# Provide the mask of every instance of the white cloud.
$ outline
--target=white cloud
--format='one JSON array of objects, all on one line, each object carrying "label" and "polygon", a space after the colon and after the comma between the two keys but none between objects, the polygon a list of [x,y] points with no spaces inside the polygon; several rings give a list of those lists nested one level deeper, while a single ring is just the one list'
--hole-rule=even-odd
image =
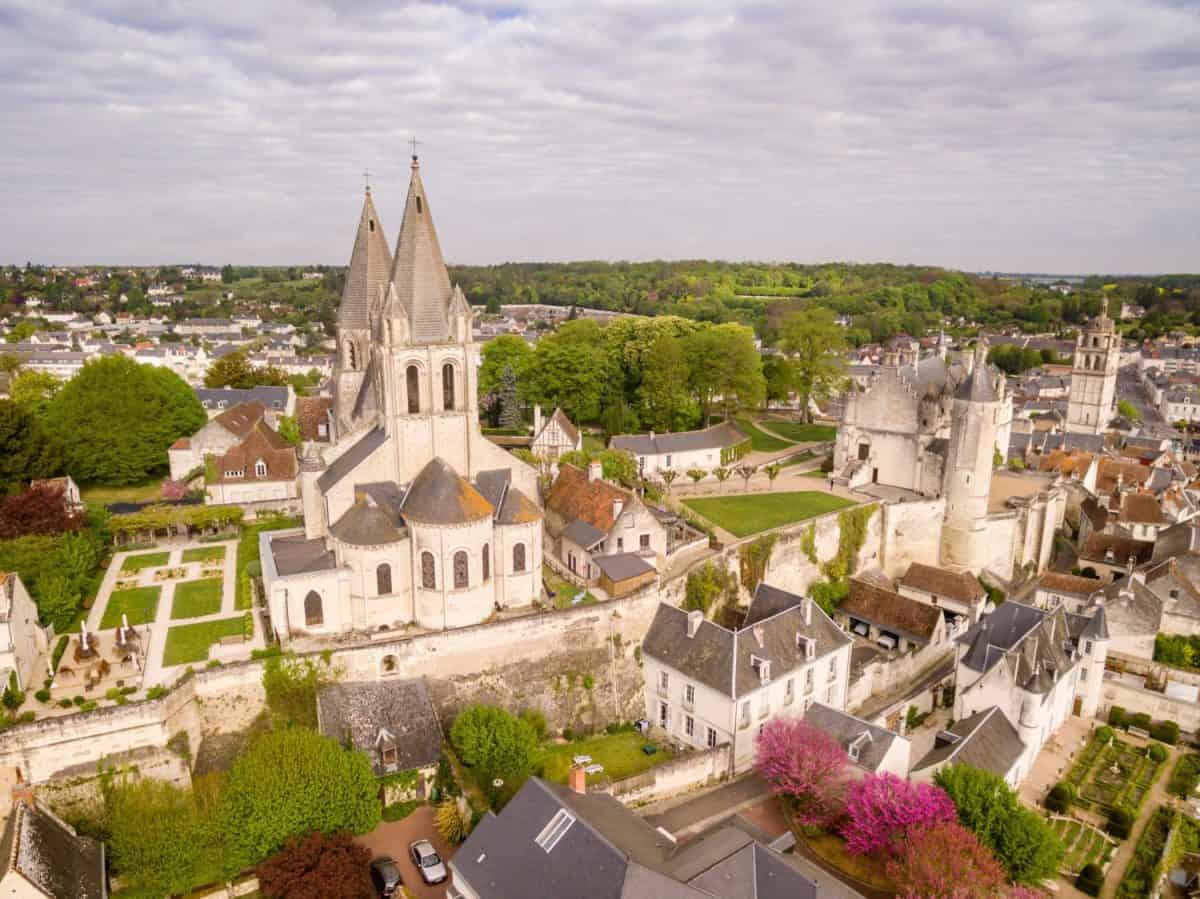
[{"label": "white cloud", "polygon": [[752,4],[636,2],[489,4],[107,2],[87,4],[0,0],[0,178],[9,212],[0,226],[0,258],[10,261],[344,262],[358,208],[363,166],[370,166],[383,221],[394,230],[407,178],[408,137],[416,132],[445,250],[453,260],[692,257],[917,261],[972,268],[1130,271],[1195,269],[1200,197],[1200,18],[1193,7],[1168,3],[974,3],[960,10],[929,3]]}]

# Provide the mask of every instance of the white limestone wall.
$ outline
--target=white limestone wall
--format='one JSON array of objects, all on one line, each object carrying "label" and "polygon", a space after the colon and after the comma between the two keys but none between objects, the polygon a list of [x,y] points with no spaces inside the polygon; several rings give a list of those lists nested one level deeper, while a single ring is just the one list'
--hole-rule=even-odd
[{"label": "white limestone wall", "polygon": [[[496,526],[494,530],[492,573],[495,580],[495,601],[505,608],[527,606],[540,597],[541,587],[541,572],[543,557],[542,524],[540,520],[532,523]],[[525,545],[526,561],[525,570],[521,573],[514,569],[514,547],[519,544]]]},{"label": "white limestone wall", "polygon": [[[461,525],[443,526],[410,521],[412,548],[412,581],[415,586],[414,594],[415,620],[422,627],[433,629],[457,628],[479,623],[493,614],[495,601],[492,579],[483,580],[483,552],[492,542],[493,526],[491,517]],[[453,561],[458,552],[466,552],[468,561],[468,587],[456,588],[454,584]],[[435,558],[435,586],[431,589],[424,587],[422,579],[423,556],[428,552]],[[535,554],[532,546],[527,551],[527,561]]]},{"label": "white limestone wall", "polygon": [[[405,539],[397,543],[365,547],[344,544],[334,539],[333,545],[338,563],[349,567],[349,576],[352,619],[356,628],[376,629],[381,626],[397,627],[414,621],[413,595],[411,591],[413,571],[410,539]],[[391,576],[391,592],[380,594],[378,569],[381,564],[389,565]]]},{"label": "white limestone wall", "polygon": [[894,578],[901,577],[914,562],[936,566],[940,564],[939,554],[945,505],[941,498],[911,502],[886,504],[877,515],[881,515],[881,551],[882,567],[885,573]]}]

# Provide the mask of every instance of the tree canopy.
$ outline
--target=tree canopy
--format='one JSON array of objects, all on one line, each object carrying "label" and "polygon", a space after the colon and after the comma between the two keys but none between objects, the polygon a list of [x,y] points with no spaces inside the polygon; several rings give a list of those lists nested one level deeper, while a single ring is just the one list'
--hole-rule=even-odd
[{"label": "tree canopy", "polygon": [[[810,307],[787,315],[782,322],[779,343],[790,364],[791,384],[799,395],[801,414],[804,421],[811,421],[811,402],[825,401],[844,381],[846,367],[845,362],[846,336],[845,328],[838,324],[832,311],[821,307]],[[782,377],[783,372],[776,372],[776,378]]]},{"label": "tree canopy", "polygon": [[510,782],[527,776],[531,769],[534,751],[537,745],[537,736],[532,726],[526,721],[515,717],[502,709],[493,706],[473,705],[458,714],[451,728],[451,739],[464,764],[478,770],[477,780],[486,786],[496,777]]},{"label": "tree canopy", "polygon": [[290,382],[287,373],[273,366],[254,366],[245,351],[237,351],[221,357],[211,364],[205,375],[204,383],[207,388],[231,388],[246,389],[258,386],[285,386]]},{"label": "tree canopy", "polygon": [[11,400],[0,400],[0,494],[21,490],[33,479],[57,476],[63,472],[63,462],[61,452],[57,444],[50,439],[42,425],[34,416]]},{"label": "tree canopy", "polygon": [[168,448],[177,438],[195,433],[208,419],[192,389],[179,376],[164,368],[138,364],[125,356],[108,356],[86,363],[80,373],[66,383],[47,408],[43,425],[61,444],[67,471],[78,481],[120,485],[144,481],[148,475],[166,468]]}]

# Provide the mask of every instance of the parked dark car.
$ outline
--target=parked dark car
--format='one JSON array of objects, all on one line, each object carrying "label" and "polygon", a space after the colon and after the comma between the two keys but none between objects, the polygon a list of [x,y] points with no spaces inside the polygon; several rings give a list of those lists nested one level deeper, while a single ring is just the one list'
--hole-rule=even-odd
[{"label": "parked dark car", "polygon": [[371,879],[380,899],[389,899],[398,894],[402,881],[399,868],[390,856],[382,856],[372,861],[370,868]]},{"label": "parked dark car", "polygon": [[429,840],[422,839],[414,842],[410,846],[410,855],[414,864],[418,869],[424,882],[431,885],[444,882],[448,875],[447,869]]}]

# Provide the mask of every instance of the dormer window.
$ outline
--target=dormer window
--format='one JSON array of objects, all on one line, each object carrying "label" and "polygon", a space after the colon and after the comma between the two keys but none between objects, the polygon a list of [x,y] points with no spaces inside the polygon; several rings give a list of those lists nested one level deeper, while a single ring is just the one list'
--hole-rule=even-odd
[{"label": "dormer window", "polygon": [[805,635],[797,633],[797,649],[802,652],[805,660],[810,661],[815,658],[815,641]]},{"label": "dormer window", "polygon": [[761,684],[768,684],[770,681],[770,660],[759,657],[755,655],[751,655],[751,667],[759,677]]},{"label": "dormer window", "polygon": [[265,462],[260,459],[255,464],[255,476],[258,478],[265,478],[267,475],[267,467]]},{"label": "dormer window", "polygon": [[847,754],[850,760],[857,763],[860,759],[862,748],[872,742],[872,737],[868,731],[864,731],[848,743],[847,750]]}]

